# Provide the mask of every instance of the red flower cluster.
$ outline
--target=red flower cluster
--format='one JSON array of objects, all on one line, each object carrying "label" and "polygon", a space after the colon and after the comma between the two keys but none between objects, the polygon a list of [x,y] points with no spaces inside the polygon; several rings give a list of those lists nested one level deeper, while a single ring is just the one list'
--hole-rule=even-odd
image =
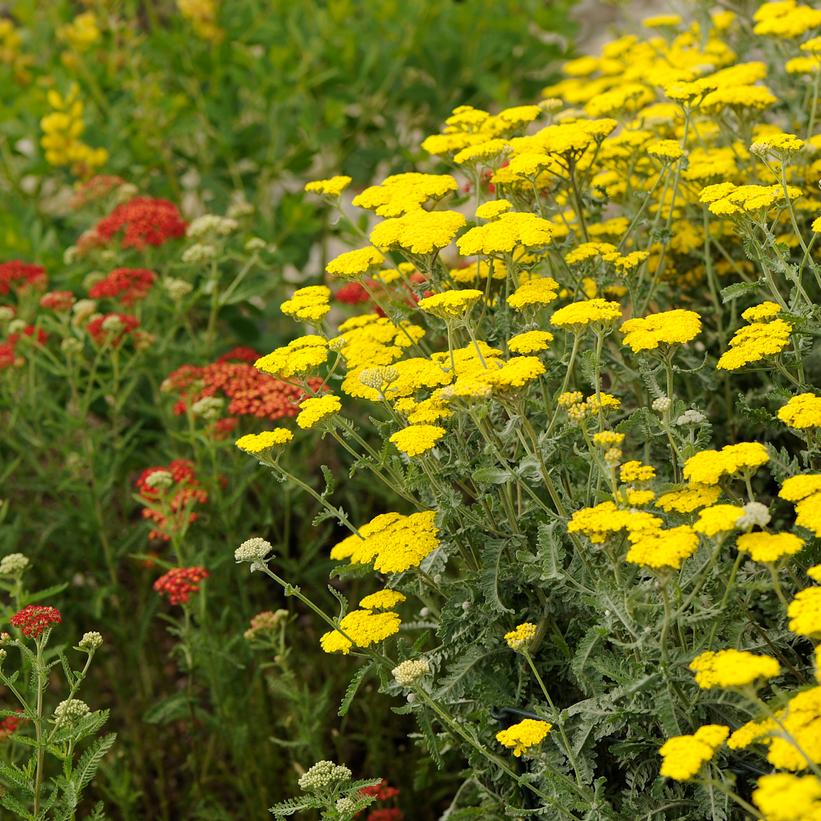
[{"label": "red flower cluster", "polygon": [[153,586],[155,591],[160,595],[165,597],[171,605],[185,604],[189,601],[190,595],[200,590],[199,583],[210,575],[204,567],[194,566],[195,567],[173,568],[156,580]]},{"label": "red flower cluster", "polygon": [[[305,393],[296,387],[259,371],[250,364],[251,354],[254,360],[259,357],[257,353],[241,347],[225,355],[216,362],[203,366],[185,365],[170,374],[163,384],[163,389],[178,394],[180,398],[174,405],[174,413],[178,415],[185,413],[190,406],[202,398],[221,394],[229,398],[228,413],[234,416],[250,416],[273,420],[295,416],[299,411],[298,405],[305,397]],[[317,391],[322,385],[322,379],[310,378],[308,383]],[[246,361],[225,361],[228,356]]]},{"label": "red flower cluster", "polygon": [[75,295],[70,291],[60,290],[62,291],[51,291],[43,295],[40,300],[40,306],[45,309],[57,312],[65,312],[69,311],[75,302]]},{"label": "red flower cluster", "polygon": [[107,242],[122,230],[121,247],[126,248],[132,247],[139,250],[148,245],[159,246],[171,239],[184,236],[187,226],[176,206],[168,200],[139,196],[119,205],[96,225],[94,232],[99,238]]},{"label": "red flower cluster", "polygon": [[155,280],[155,274],[147,269],[118,268],[113,270],[102,280],[94,284],[89,291],[89,296],[96,299],[105,297],[118,299],[126,308],[143,299],[147,296]]},{"label": "red flower cluster", "polygon": [[[391,800],[398,796],[400,791],[396,788],[389,785],[387,781],[383,779],[380,784],[370,787],[365,787],[360,790],[361,794],[373,796],[379,802]],[[401,809],[395,808],[377,808],[370,811],[367,817],[367,821],[402,821],[404,815]]]},{"label": "red flower cluster", "polygon": [[16,732],[21,722],[25,720],[22,716],[8,716],[0,720],[0,740],[4,740],[8,738]]},{"label": "red flower cluster", "polygon": [[355,305],[369,302],[371,298],[369,293],[361,283],[357,282],[351,282],[344,285],[336,291],[334,296],[336,301],[341,303]]},{"label": "red flower cluster", "polygon": [[[198,504],[205,504],[208,500],[208,494],[201,486],[196,478],[193,463],[188,460],[179,459],[173,461],[166,466],[156,466],[145,469],[135,482],[138,494],[145,502],[147,506],[142,509],[142,517],[156,523],[156,527],[150,531],[149,538],[169,541],[172,534],[199,518],[192,508]],[[153,487],[149,480],[150,475],[160,471],[171,473],[172,481],[170,487]]]},{"label": "red flower cluster", "polygon": [[[139,321],[135,316],[119,313],[108,313],[92,319],[86,326],[87,331],[96,344],[108,343],[114,346],[121,344],[125,337],[139,326]],[[107,323],[110,327],[114,323],[106,321],[113,317],[119,318],[119,322],[115,328],[106,327]]]},{"label": "red flower cluster", "polygon": [[8,294],[11,289],[16,291],[23,290],[28,287],[45,288],[47,281],[46,271],[43,267],[23,262],[19,260],[14,260],[0,264],[0,295]]},{"label": "red flower cluster", "polygon": [[55,608],[47,606],[29,605],[13,615],[10,620],[11,624],[21,630],[24,636],[31,638],[37,638],[48,628],[55,624],[60,624],[62,620],[60,612]]},{"label": "red flower cluster", "polygon": [[19,340],[24,336],[30,338],[37,344],[44,345],[48,338],[46,333],[40,329],[28,324],[21,332],[11,334],[7,337],[6,341],[0,344],[0,369],[11,367],[17,364],[16,347]]}]

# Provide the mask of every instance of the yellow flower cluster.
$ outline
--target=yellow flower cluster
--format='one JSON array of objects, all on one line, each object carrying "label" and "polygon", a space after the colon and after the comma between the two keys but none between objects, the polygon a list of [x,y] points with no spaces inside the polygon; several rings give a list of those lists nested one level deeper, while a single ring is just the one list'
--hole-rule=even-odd
[{"label": "yellow flower cluster", "polygon": [[257,434],[248,434],[241,437],[235,443],[238,448],[250,454],[259,454],[287,444],[293,440],[293,434],[290,430],[283,428],[278,428],[273,430],[267,431]]},{"label": "yellow flower cluster", "polygon": [[392,434],[389,439],[401,452],[410,457],[418,456],[426,453],[433,449],[444,436],[447,430],[439,426],[427,424],[412,424]]},{"label": "yellow flower cluster", "polygon": [[301,410],[296,419],[297,425],[303,429],[310,429],[341,411],[341,400],[332,393],[317,397],[310,397],[301,402],[299,406]]},{"label": "yellow flower cluster", "polygon": [[556,299],[558,291],[558,283],[550,277],[533,277],[522,284],[507,298],[507,304],[516,311],[522,311],[526,308],[531,307],[539,308],[552,302]]},{"label": "yellow flower cluster", "polygon": [[719,450],[705,450],[697,453],[686,461],[683,469],[684,477],[693,485],[715,485],[725,476],[731,476],[742,471],[750,471],[770,461],[766,446],[757,442],[745,442],[726,446]]},{"label": "yellow flower cluster", "polygon": [[656,506],[667,512],[688,513],[715,503],[721,494],[720,488],[716,486],[694,486],[671,491],[661,495],[656,501]]},{"label": "yellow flower cluster", "polygon": [[625,334],[623,342],[635,352],[654,350],[663,345],[683,344],[692,340],[701,331],[701,320],[697,312],[681,309],[677,309],[651,315],[647,317],[630,319],[622,324],[620,330]]},{"label": "yellow flower cluster", "polygon": [[651,534],[661,527],[662,519],[642,511],[618,509],[613,501],[606,501],[592,507],[582,509],[572,514],[568,526],[569,533],[583,533],[595,544],[603,543],[609,537],[625,530],[631,538],[638,538],[647,533]]},{"label": "yellow flower cluster", "polygon": [[[753,213],[771,208],[777,203],[781,204],[785,199],[785,190],[779,185],[764,186],[760,185],[747,185],[737,186],[729,182],[725,182],[708,186],[701,191],[700,201],[708,205],[709,212],[717,216],[729,216]],[[789,185],[786,194],[791,200],[803,195],[801,189]]]},{"label": "yellow flower cluster", "polygon": [[788,773],[771,773],[761,777],[753,794],[753,802],[761,812],[765,821],[819,821],[821,817],[821,780],[814,775],[798,776]]},{"label": "yellow flower cluster", "polygon": [[387,610],[406,600],[406,596],[399,591],[388,589],[384,589],[368,595],[359,601],[359,607],[370,610]]},{"label": "yellow flower cluster", "polygon": [[508,646],[515,651],[526,649],[536,636],[537,628],[534,623],[526,622],[519,625],[513,630],[505,634],[504,639]]},{"label": "yellow flower cluster", "polygon": [[552,223],[534,214],[508,211],[487,224],[477,226],[469,230],[458,239],[456,244],[459,251],[463,256],[484,255],[489,256],[511,254],[517,247],[530,250],[542,248],[550,244],[555,229]]},{"label": "yellow flower cluster", "polygon": [[427,211],[418,208],[398,217],[387,219],[375,226],[370,235],[370,240],[376,248],[387,249],[397,248],[417,255],[425,255],[434,253],[448,246],[466,222],[464,215],[454,211]]},{"label": "yellow flower cluster", "polygon": [[693,527],[695,531],[705,536],[712,537],[735,529],[738,525],[739,520],[744,516],[744,509],[740,506],[729,504],[718,504],[702,509]]},{"label": "yellow flower cluster", "polygon": [[330,310],[330,303],[331,291],[327,286],[317,285],[304,287],[297,290],[290,299],[283,302],[280,306],[282,313],[297,320],[316,323],[322,320]]},{"label": "yellow flower cluster", "polygon": [[817,536],[821,537],[821,474],[804,474],[790,477],[783,482],[779,496],[795,504],[796,514],[796,525],[808,529]]},{"label": "yellow flower cluster", "polygon": [[96,15],[89,11],[78,15],[70,22],[60,26],[57,33],[59,38],[67,43],[75,50],[79,52],[84,52],[101,39],[101,33]]},{"label": "yellow flower cluster", "polygon": [[628,534],[633,543],[626,556],[628,562],[656,570],[679,569],[684,561],[695,553],[698,548],[699,538],[691,527],[684,525],[667,529],[662,528],[646,530],[636,537],[632,534]]},{"label": "yellow flower cluster", "polygon": [[276,349],[270,353],[256,360],[254,364],[256,368],[264,372],[285,380],[298,376],[303,376],[313,371],[326,362],[328,353],[328,344],[323,337],[316,335],[306,335],[293,340],[287,345]]},{"label": "yellow flower cluster", "polygon": [[553,726],[548,722],[532,719],[525,719],[496,734],[496,738],[499,743],[513,751],[514,756],[519,757],[540,744],[547,736]]},{"label": "yellow flower cluster", "polygon": [[778,411],[778,418],[792,428],[803,430],[821,427],[821,397],[808,393],[804,393],[793,397],[783,406]]},{"label": "yellow flower cluster", "polygon": [[[368,187],[354,198],[352,202],[354,206],[373,211],[378,216],[386,218],[400,217],[411,212],[420,212],[423,205],[432,200],[437,201],[458,189],[458,182],[451,175],[436,175],[412,172],[389,176],[379,184]],[[374,242],[380,246],[385,243]]]},{"label": "yellow flower cluster", "polygon": [[781,309],[774,303],[766,302],[744,312],[742,316],[751,323],[738,330],[730,341],[729,348],[718,360],[717,368],[727,370],[736,370],[747,365],[756,363],[768,357],[778,354],[788,346],[793,328],[789,322],[780,318],[771,318]]},{"label": "yellow flower cluster", "polygon": [[375,248],[369,246],[361,249],[357,249],[342,253],[327,264],[326,271],[333,277],[346,279],[351,278],[356,278],[367,275],[371,270],[382,265],[386,258]]},{"label": "yellow flower cluster", "polygon": [[475,289],[445,291],[422,299],[417,304],[420,309],[435,316],[445,319],[464,317],[471,307],[477,303],[483,296],[483,292]]},{"label": "yellow flower cluster", "polygon": [[705,763],[710,762],[727,737],[729,730],[726,726],[712,724],[700,727],[694,734],[677,736],[668,739],[659,751],[663,759],[660,771],[660,775],[679,781],[688,781],[699,773]]},{"label": "yellow flower cluster", "polygon": [[53,89],[48,92],[47,98],[52,111],[41,119],[40,124],[43,131],[43,135],[40,142],[45,152],[46,161],[53,166],[70,166],[74,172],[81,176],[89,176],[108,160],[108,152],[102,148],[93,149],[81,140],[85,127],[83,116],[84,105],[79,95],[79,89],[76,84],[71,86],[68,94],[62,95]]},{"label": "yellow flower cluster", "polygon": [[435,524],[435,511],[424,511],[406,516],[396,513],[381,514],[358,529],[358,534],[352,534],[333,547],[330,554],[333,560],[348,560],[353,564],[372,564],[376,571],[382,573],[398,573],[419,565],[423,559],[439,546],[438,530]]},{"label": "yellow flower cluster", "polygon": [[392,611],[375,612],[369,609],[353,610],[344,616],[339,623],[339,630],[330,631],[320,636],[320,646],[325,653],[333,653],[337,652],[347,655],[354,645],[365,648],[382,641],[399,631],[401,620],[398,614]]},{"label": "yellow flower cluster", "polygon": [[[821,587],[810,587],[798,592],[793,600],[789,604],[787,613],[790,619],[789,626],[790,630],[798,635],[816,638],[821,638]],[[818,728],[821,729],[821,722]]]},{"label": "yellow flower cluster", "polygon": [[736,542],[739,550],[749,553],[754,561],[765,563],[772,563],[785,556],[797,554],[805,545],[804,540],[794,534],[786,532],[774,533],[760,531],[741,535]]},{"label": "yellow flower cluster", "polygon": [[557,327],[566,328],[578,332],[591,325],[606,325],[617,321],[621,316],[621,308],[618,303],[598,298],[572,303],[556,311],[551,318],[551,323]]},{"label": "yellow flower cluster", "polygon": [[728,649],[716,652],[710,651],[702,653],[693,660],[689,666],[695,674],[696,682],[701,689],[722,688],[743,688],[763,679],[767,680],[778,676],[781,670],[779,663],[772,658],[734,649]]},{"label": "yellow flower cluster", "polygon": [[313,193],[333,198],[338,198],[351,182],[351,177],[342,175],[332,176],[334,177],[309,182],[304,186],[304,190],[309,193]]},{"label": "yellow flower cluster", "polygon": [[512,337],[508,341],[508,347],[510,351],[519,354],[529,354],[538,353],[547,350],[549,344],[553,339],[551,332],[536,330],[522,332]]}]

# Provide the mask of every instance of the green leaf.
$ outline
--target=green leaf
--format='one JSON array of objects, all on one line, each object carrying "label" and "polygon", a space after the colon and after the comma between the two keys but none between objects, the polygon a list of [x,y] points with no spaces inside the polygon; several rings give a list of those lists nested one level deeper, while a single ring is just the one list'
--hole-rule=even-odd
[{"label": "green leaf", "polygon": [[756,293],[764,283],[762,279],[754,283],[746,282],[740,282],[734,283],[721,289],[721,296],[723,303],[727,303],[747,295]]},{"label": "green leaf", "polygon": [[370,672],[373,664],[367,664],[357,670],[351,680],[347,687],[337,714],[341,717],[346,715],[361,684]]},{"label": "green leaf", "polygon": [[85,751],[77,763],[72,776],[72,782],[76,788],[78,795],[92,780],[103,758],[113,745],[117,737],[117,733],[110,733],[94,741]]}]

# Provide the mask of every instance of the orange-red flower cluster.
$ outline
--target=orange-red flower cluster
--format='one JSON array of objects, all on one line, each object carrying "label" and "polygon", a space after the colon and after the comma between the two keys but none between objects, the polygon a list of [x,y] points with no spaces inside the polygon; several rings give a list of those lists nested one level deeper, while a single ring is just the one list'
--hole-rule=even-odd
[{"label": "orange-red flower cluster", "polygon": [[92,234],[106,243],[122,231],[120,247],[141,249],[148,245],[159,246],[172,239],[184,236],[187,226],[176,206],[168,200],[138,196],[125,203],[119,205],[107,216],[98,222]]},{"label": "orange-red flower cluster", "polygon": [[42,308],[58,312],[64,312],[69,311],[75,302],[75,295],[70,291],[61,290],[59,291],[51,291],[44,294],[40,299],[39,303]]},{"label": "orange-red flower cluster", "polygon": [[37,344],[44,345],[48,338],[46,333],[42,330],[31,325],[27,325],[21,332],[17,332],[10,334],[4,342],[0,344],[0,370],[11,367],[17,363],[16,345],[23,336],[30,338]]},{"label": "orange-red flower cluster", "polygon": [[38,288],[45,288],[47,283],[47,275],[43,267],[18,260],[12,260],[5,263],[0,263],[0,295],[8,294],[12,290],[19,292],[29,287]]},{"label": "orange-red flower cluster", "polygon": [[204,567],[194,566],[193,567],[173,568],[156,580],[153,586],[155,591],[166,598],[171,605],[185,604],[189,601],[190,595],[200,589],[199,583],[210,575]]},{"label": "orange-red flower cluster", "polygon": [[[146,505],[142,511],[143,518],[150,520],[157,525],[149,532],[149,538],[169,541],[173,534],[194,522],[199,517],[193,508],[208,501],[208,492],[198,483],[193,464],[190,460],[177,459],[164,466],[156,466],[145,469],[135,481],[135,486],[141,499]],[[167,486],[151,482],[148,477],[159,472],[165,472],[171,475],[171,483]]]},{"label": "orange-red flower cluster", "polygon": [[94,284],[89,291],[89,296],[94,299],[105,298],[118,299],[126,308],[143,299],[147,296],[155,280],[155,275],[152,271],[145,269],[115,268],[104,279]]},{"label": "orange-red flower cluster", "polygon": [[125,180],[120,177],[112,175],[96,175],[78,185],[70,201],[70,207],[75,208],[81,208],[87,204],[104,198],[118,188],[126,184]]},{"label": "orange-red flower cluster", "polygon": [[[186,365],[171,373],[164,383],[164,389],[175,393],[180,397],[174,406],[174,414],[183,414],[193,404],[204,397],[222,395],[228,398],[227,413],[232,416],[249,416],[273,420],[296,416],[299,411],[299,403],[305,399],[305,393],[296,387],[258,370],[249,363],[260,356],[254,351],[242,348],[232,351],[213,363],[204,366]],[[322,379],[312,378],[308,381],[313,390],[320,390]],[[227,356],[244,361],[227,361]]]}]

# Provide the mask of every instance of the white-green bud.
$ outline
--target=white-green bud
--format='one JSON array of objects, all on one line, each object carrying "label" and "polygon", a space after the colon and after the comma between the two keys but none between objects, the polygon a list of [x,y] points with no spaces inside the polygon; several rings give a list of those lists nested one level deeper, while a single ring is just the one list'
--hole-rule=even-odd
[{"label": "white-green bud", "polygon": [[0,575],[5,576],[17,576],[23,573],[30,564],[29,559],[23,554],[18,552],[6,555],[0,561]]},{"label": "white-green bud", "polygon": [[671,400],[666,396],[662,396],[653,401],[652,405],[652,409],[657,412],[661,413],[665,413],[670,408],[671,404]]},{"label": "white-green bud", "polygon": [[173,483],[173,475],[168,470],[154,470],[144,480],[145,484],[150,488],[160,490],[169,488]]},{"label": "white-green bud", "polygon": [[426,658],[405,660],[392,669],[392,674],[396,683],[403,687],[409,687],[415,683],[430,672],[430,664]]},{"label": "white-green bud", "polygon": [[84,634],[78,644],[79,648],[87,652],[92,652],[97,650],[103,643],[102,635],[96,631],[89,631]]},{"label": "white-green bud", "polygon": [[304,791],[320,791],[337,782],[350,780],[352,773],[345,765],[336,765],[333,761],[323,760],[315,764],[299,778],[298,785]]},{"label": "white-green bud", "polygon": [[200,399],[191,405],[191,410],[193,415],[211,421],[218,419],[221,415],[225,403],[223,399],[213,396],[208,396]]},{"label": "white-green bud", "polygon": [[180,301],[193,290],[193,285],[182,279],[171,277],[166,277],[163,281],[163,285],[173,301]]},{"label": "white-green bud", "polygon": [[245,562],[250,562],[254,563],[263,561],[273,550],[271,543],[260,537],[252,537],[241,544],[234,552],[235,559],[238,563]]},{"label": "white-green bud", "polygon": [[209,261],[215,258],[217,254],[216,248],[211,245],[203,243],[196,243],[185,250],[181,257],[184,263],[200,263]]},{"label": "white-green bud", "polygon": [[58,704],[54,712],[54,720],[56,725],[61,726],[70,725],[75,723],[90,713],[90,708],[86,703],[78,699],[67,699]]}]

